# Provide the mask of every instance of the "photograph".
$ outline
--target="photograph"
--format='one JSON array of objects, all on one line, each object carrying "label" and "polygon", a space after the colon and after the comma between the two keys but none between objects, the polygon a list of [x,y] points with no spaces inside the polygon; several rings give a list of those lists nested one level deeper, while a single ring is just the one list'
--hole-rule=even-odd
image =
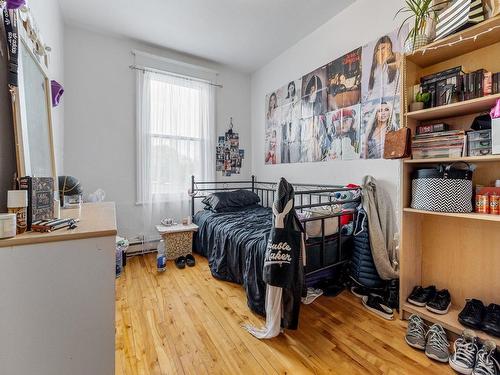
[{"label": "photograph", "polygon": [[302,106],[301,110],[303,119],[304,119],[326,113],[327,101],[326,69],[326,65],[306,75],[302,79]]},{"label": "photograph", "polygon": [[296,163],[300,162],[301,150],[301,123],[300,119],[295,119],[290,122],[283,123],[281,127],[281,163]]},{"label": "photograph", "polygon": [[341,126],[342,114],[341,110],[335,110],[337,111],[328,112],[325,117],[326,126],[328,130],[327,135],[324,140],[324,148],[326,152],[324,156],[324,160],[328,161],[340,159],[342,154],[341,133]]},{"label": "photograph", "polygon": [[341,129],[342,155],[342,160],[354,160],[360,158],[361,140],[361,105],[360,104],[341,109],[342,114]]},{"label": "photograph", "polygon": [[400,68],[403,51],[403,41],[407,32],[405,27],[401,32],[399,39],[397,30],[391,33],[383,36],[376,40],[362,47],[362,93],[363,101],[370,101],[378,98],[395,96],[399,93],[399,89],[401,85]]},{"label": "photograph", "polygon": [[299,79],[291,81],[279,89],[277,94],[278,106],[283,106],[289,104],[300,102],[301,98],[302,83],[302,79],[300,77]]},{"label": "photograph", "polygon": [[272,92],[272,93],[266,96],[265,119],[266,117],[266,130],[270,129],[277,126],[280,120],[280,113],[278,105],[278,101],[276,92]]},{"label": "photograph", "polygon": [[360,103],[361,99],[361,64],[362,48],[359,48],[333,61],[327,65],[328,91],[328,111],[333,111],[338,109],[355,105]]},{"label": "photograph", "polygon": [[301,120],[301,140],[300,149],[301,155],[300,162],[314,162],[322,160],[321,154],[320,141],[320,126],[323,126],[324,122],[324,116],[317,116]]}]

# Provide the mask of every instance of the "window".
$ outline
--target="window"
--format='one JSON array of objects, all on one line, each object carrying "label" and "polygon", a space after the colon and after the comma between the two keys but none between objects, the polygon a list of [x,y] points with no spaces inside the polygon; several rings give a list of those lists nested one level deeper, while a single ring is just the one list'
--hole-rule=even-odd
[{"label": "window", "polygon": [[156,201],[165,202],[189,199],[188,193],[192,174],[198,179],[214,178],[214,150],[213,97],[212,87],[209,83],[171,74],[151,72],[147,70],[139,72],[138,163],[138,201],[142,203]]}]

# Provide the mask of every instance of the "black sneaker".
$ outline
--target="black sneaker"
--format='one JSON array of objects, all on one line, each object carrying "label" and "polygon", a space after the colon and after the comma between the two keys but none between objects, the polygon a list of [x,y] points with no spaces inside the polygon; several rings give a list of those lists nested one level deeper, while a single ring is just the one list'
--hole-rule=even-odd
[{"label": "black sneaker", "polygon": [[399,279],[393,279],[388,282],[386,289],[386,296],[387,306],[396,310],[399,311]]},{"label": "black sneaker", "polygon": [[439,314],[445,314],[448,312],[451,305],[451,298],[450,294],[446,288],[437,292],[436,293],[433,299],[426,304],[426,309],[434,313]]},{"label": "black sneaker", "polygon": [[416,286],[406,300],[411,304],[422,307],[426,305],[426,304],[433,299],[436,293],[436,288],[434,285],[424,288],[420,286]]},{"label": "black sneaker", "polygon": [[485,340],[482,346],[477,353],[475,364],[471,374],[474,375],[498,375],[500,372],[500,365],[494,356],[496,349],[496,345],[494,341],[490,340]]},{"label": "black sneaker", "polygon": [[370,295],[371,291],[371,289],[361,286],[352,286],[351,289],[350,288],[352,294],[359,298]]},{"label": "black sneaker", "polygon": [[470,327],[476,329],[482,329],[482,323],[485,312],[485,308],[483,303],[476,299],[467,299],[466,304],[463,310],[459,313],[458,317],[458,321],[465,326]]},{"label": "black sneaker", "polygon": [[374,313],[388,320],[393,320],[394,317],[392,309],[385,305],[384,300],[381,296],[372,294],[371,295],[362,297],[362,302],[365,308]]},{"label": "black sneaker", "polygon": [[491,303],[486,309],[486,313],[482,322],[482,330],[489,334],[494,335],[492,336],[500,337],[500,305],[495,304]]}]

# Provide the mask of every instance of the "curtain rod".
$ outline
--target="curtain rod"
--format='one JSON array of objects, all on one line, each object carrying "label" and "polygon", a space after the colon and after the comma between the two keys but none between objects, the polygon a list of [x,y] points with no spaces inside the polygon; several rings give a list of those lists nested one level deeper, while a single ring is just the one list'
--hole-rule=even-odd
[{"label": "curtain rod", "polygon": [[180,77],[185,79],[188,80],[207,83],[210,85],[221,88],[223,88],[223,85],[210,82],[210,81],[205,80],[173,73],[155,69],[137,66],[135,65],[130,65],[129,68],[133,70],[138,70],[144,72],[150,72],[169,76],[176,77]]}]

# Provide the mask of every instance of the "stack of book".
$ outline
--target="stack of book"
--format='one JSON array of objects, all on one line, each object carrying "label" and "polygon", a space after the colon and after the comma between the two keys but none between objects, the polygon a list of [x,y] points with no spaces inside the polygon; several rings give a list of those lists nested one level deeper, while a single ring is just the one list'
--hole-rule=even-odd
[{"label": "stack of book", "polygon": [[[417,127],[417,133],[412,140],[412,154],[414,159],[439,158],[445,158],[460,157],[465,154],[464,150],[466,142],[466,136],[464,130],[438,130],[431,132],[420,132]],[[436,124],[436,129],[443,129],[445,124]]]}]

